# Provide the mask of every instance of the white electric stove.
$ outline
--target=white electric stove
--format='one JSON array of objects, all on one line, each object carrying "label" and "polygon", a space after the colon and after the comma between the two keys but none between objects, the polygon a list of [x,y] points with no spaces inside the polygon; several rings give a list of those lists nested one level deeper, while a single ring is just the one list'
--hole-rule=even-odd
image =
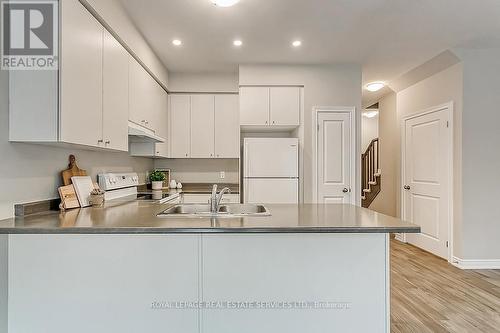
[{"label": "white electric stove", "polygon": [[123,199],[147,201],[151,201],[160,203],[164,203],[179,197],[179,193],[171,193],[158,190],[159,191],[154,190],[142,192],[138,192],[139,180],[137,173],[104,173],[98,175],[98,180],[99,186],[105,193],[105,201]]}]

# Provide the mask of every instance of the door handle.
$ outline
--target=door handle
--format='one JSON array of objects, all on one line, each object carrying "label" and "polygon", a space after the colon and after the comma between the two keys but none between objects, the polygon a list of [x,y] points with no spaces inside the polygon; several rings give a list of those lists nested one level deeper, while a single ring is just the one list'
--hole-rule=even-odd
[{"label": "door handle", "polygon": [[343,193],[348,193],[351,191],[347,188],[345,188],[341,191],[343,191]]},{"label": "door handle", "polygon": [[406,190],[410,190],[412,188],[408,185],[404,185],[404,189]]}]

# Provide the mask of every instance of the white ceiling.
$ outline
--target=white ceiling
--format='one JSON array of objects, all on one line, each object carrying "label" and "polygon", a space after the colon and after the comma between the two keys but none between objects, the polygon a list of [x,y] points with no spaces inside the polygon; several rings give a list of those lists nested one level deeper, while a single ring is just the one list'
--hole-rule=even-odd
[{"label": "white ceiling", "polygon": [[[134,22],[170,72],[236,72],[238,64],[251,63],[304,64],[359,63],[363,65],[363,82],[380,81],[390,81],[447,49],[454,47],[500,47],[500,0],[241,0],[235,7],[223,8],[213,6],[210,0],[120,0]],[[296,50],[289,45],[293,39],[302,39],[303,45]],[[238,37],[245,44],[240,48],[234,47],[231,42]],[[175,47],[170,43],[175,37],[183,41],[182,47]]]}]

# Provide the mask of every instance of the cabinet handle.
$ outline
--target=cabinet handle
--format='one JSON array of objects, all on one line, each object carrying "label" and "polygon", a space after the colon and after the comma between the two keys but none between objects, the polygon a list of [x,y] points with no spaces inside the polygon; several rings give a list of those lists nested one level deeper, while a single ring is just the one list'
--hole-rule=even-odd
[{"label": "cabinet handle", "polygon": [[186,157],[188,157],[188,154],[185,154]]},{"label": "cabinet handle", "polygon": [[265,123],[267,126],[268,122],[268,121],[266,121]]},{"label": "cabinet handle", "polygon": [[273,121],[272,124],[275,124],[275,121]]},{"label": "cabinet handle", "polygon": [[104,140],[101,139],[97,140],[98,145],[99,144],[104,142],[102,141]]},{"label": "cabinet handle", "polygon": [[110,144],[110,141],[109,140],[105,142],[106,145]]}]

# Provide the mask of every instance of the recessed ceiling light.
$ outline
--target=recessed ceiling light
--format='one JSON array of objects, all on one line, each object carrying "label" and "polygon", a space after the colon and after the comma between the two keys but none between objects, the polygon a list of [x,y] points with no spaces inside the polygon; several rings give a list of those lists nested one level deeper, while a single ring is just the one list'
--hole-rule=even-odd
[{"label": "recessed ceiling light", "polygon": [[385,87],[385,84],[382,82],[372,82],[374,83],[369,83],[366,87],[367,90],[371,92],[375,92]]},{"label": "recessed ceiling light", "polygon": [[234,5],[240,1],[241,0],[211,0],[213,4],[214,4],[219,7],[229,7]]},{"label": "recessed ceiling light", "polygon": [[292,42],[292,44],[294,47],[298,47],[302,45],[302,42],[300,40],[296,40]]},{"label": "recessed ceiling light", "polygon": [[178,46],[182,45],[182,41],[178,39],[174,39],[172,42],[173,45]]},{"label": "recessed ceiling light", "polygon": [[241,46],[243,44],[241,40],[234,40],[233,43],[234,46]]}]

